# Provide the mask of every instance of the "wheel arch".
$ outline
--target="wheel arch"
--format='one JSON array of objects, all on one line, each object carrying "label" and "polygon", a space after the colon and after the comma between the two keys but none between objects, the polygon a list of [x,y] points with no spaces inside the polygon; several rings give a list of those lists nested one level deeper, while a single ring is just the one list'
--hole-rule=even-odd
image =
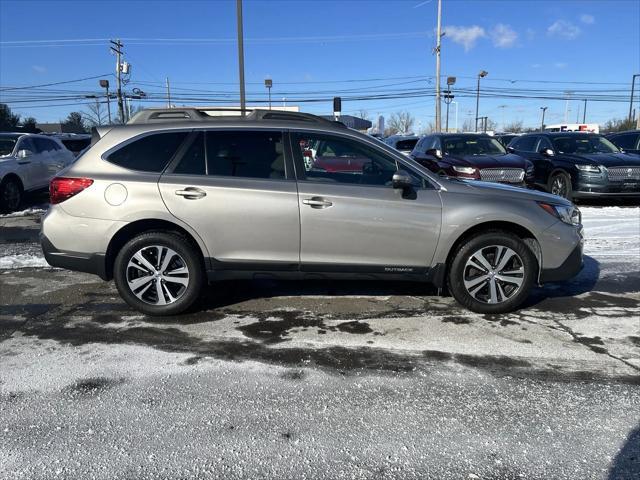
[{"label": "wheel arch", "polygon": [[22,192],[25,192],[24,183],[21,178],[17,173],[13,172],[9,172],[3,176],[1,181],[0,182],[1,183],[5,182],[7,180],[17,180]]},{"label": "wheel arch", "polygon": [[523,241],[533,252],[537,262],[537,279],[540,275],[542,262],[542,250],[538,240],[532,232],[524,226],[508,221],[489,221],[474,225],[461,233],[457,237],[452,243],[452,247],[449,249],[441,276],[442,285],[436,285],[443,288],[446,284],[446,279],[452,262],[456,254],[463,244],[471,238],[478,235],[493,232],[507,232],[515,235],[523,240]]},{"label": "wheel arch", "polygon": [[112,279],[115,259],[118,253],[129,240],[138,235],[147,232],[157,231],[165,233],[174,232],[186,238],[196,250],[202,261],[203,266],[206,268],[206,256],[200,244],[196,239],[189,231],[177,224],[167,220],[155,219],[144,219],[131,222],[121,228],[114,234],[109,242],[105,255],[105,275],[108,279]]}]

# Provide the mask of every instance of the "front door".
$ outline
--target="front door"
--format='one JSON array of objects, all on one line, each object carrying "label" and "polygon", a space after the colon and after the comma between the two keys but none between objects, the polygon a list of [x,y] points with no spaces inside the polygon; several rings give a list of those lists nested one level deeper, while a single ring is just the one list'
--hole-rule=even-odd
[{"label": "front door", "polygon": [[391,179],[397,168],[395,159],[357,139],[344,136],[300,132],[292,135],[292,146],[297,163],[301,233],[300,259],[302,271],[317,271],[379,273],[420,273],[427,270],[433,258],[441,227],[441,200],[437,191],[415,173],[415,188],[409,192],[395,189],[391,185]]},{"label": "front door", "polygon": [[171,213],[192,227],[206,244],[214,269],[234,269],[297,270],[299,263],[299,218],[296,183],[285,160],[282,132],[270,130],[242,131],[224,130],[194,131],[160,180],[159,186],[162,197]]}]

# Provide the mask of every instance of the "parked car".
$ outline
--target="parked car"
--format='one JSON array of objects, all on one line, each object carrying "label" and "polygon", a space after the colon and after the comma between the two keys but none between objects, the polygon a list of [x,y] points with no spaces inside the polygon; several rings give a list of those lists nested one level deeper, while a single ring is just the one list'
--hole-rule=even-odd
[{"label": "parked car", "polygon": [[25,193],[45,189],[55,174],[74,160],[74,156],[56,139],[41,135],[14,133],[0,133],[0,211],[6,213],[18,208]]},{"label": "parked car", "polygon": [[499,133],[494,135],[494,139],[495,138],[506,148],[513,139],[518,137],[521,134],[513,133]]},{"label": "parked car", "polygon": [[471,180],[478,180],[524,186],[533,180],[533,165],[522,157],[508,152],[500,142],[489,135],[469,133],[465,134],[443,134],[426,135],[416,146],[411,154],[412,158],[433,172],[445,176]]},{"label": "parked car", "polygon": [[82,151],[90,145],[91,141],[91,134],[56,134],[54,137],[58,139],[63,145],[77,157]]},{"label": "parked car", "polygon": [[[496,314],[517,308],[528,296],[533,284],[572,278],[581,268],[583,239],[579,211],[571,203],[559,197],[509,186],[442,178],[379,141],[334,122],[308,114],[257,110],[244,117],[198,117],[162,122],[146,122],[144,114],[132,125],[97,128],[97,140],[88,151],[51,182],[51,206],[42,222],[41,242],[46,259],[53,266],[93,273],[106,280],[113,279],[122,298],[133,307],[149,315],[177,314],[191,308],[207,281],[244,278],[318,279],[329,278],[415,280],[448,288],[458,302],[474,311]],[[303,151],[321,142],[326,144],[325,157],[332,151],[346,158],[366,159],[360,171],[343,172],[319,169],[312,158],[306,162]]]},{"label": "parked car", "polygon": [[411,135],[392,135],[384,140],[385,143],[395,149],[406,155],[408,155],[412,152],[420,138],[419,136]]},{"label": "parked car", "polygon": [[620,149],[627,153],[640,154],[640,130],[633,130],[631,131],[619,132],[606,135],[606,138],[609,140]]},{"label": "parked car", "polygon": [[622,152],[612,143],[604,137],[598,134],[575,132],[554,133],[542,132],[524,135],[510,142],[509,149],[525,157],[533,163],[535,168],[534,182],[537,187],[570,200],[584,198],[610,196],[640,196],[640,157]]}]

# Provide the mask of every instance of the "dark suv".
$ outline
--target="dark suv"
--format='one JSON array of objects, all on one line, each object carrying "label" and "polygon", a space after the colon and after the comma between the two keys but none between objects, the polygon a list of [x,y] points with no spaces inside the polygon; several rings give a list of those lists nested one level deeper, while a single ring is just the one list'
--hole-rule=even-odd
[{"label": "dark suv", "polygon": [[431,134],[420,140],[412,152],[411,157],[430,170],[443,176],[454,177],[470,180],[479,180],[519,185],[523,185],[533,179],[533,165],[522,157],[508,152],[500,142],[489,135],[468,133],[469,134]]},{"label": "dark suv", "polygon": [[602,135],[578,132],[542,132],[520,136],[509,144],[509,150],[525,157],[533,163],[535,168],[534,183],[538,187],[568,199],[604,196],[640,196],[640,157],[622,152]]},{"label": "dark suv", "polygon": [[635,130],[629,131],[609,134],[605,136],[608,139],[618,147],[628,153],[640,154],[640,130]]}]

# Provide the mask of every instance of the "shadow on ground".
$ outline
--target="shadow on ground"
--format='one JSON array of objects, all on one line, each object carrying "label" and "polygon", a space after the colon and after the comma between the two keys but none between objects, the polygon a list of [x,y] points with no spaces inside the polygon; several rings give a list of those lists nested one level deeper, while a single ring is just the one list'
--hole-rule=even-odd
[{"label": "shadow on ground", "polygon": [[640,476],[640,424],[635,429],[631,431],[621,449],[613,460],[612,465],[609,471],[608,480],[637,480]]}]

